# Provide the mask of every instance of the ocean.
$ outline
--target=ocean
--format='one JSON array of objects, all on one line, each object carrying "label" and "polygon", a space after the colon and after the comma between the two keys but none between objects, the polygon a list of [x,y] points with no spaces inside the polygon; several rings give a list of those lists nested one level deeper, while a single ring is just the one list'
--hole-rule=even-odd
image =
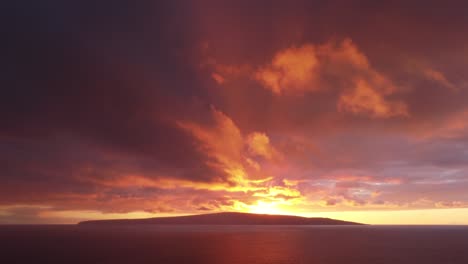
[{"label": "ocean", "polygon": [[97,263],[153,263],[170,264],[195,263],[218,264],[371,264],[395,264],[399,263],[418,264],[468,264],[468,226],[190,226],[118,226],[114,227],[61,225],[25,226],[0,226],[0,263],[61,263],[65,264],[82,263],[90,264]]}]

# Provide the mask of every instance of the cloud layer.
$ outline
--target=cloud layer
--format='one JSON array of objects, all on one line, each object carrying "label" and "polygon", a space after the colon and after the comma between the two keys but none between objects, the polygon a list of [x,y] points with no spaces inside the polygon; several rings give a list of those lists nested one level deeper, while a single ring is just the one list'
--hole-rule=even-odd
[{"label": "cloud layer", "polygon": [[3,73],[0,106],[0,223],[53,223],[104,217],[132,217],[226,211],[300,214],[371,210],[402,210],[467,207],[468,93],[465,75],[468,39],[461,33],[468,25],[463,6],[440,7],[430,4],[423,6],[404,3],[351,3],[297,1],[293,3],[204,1],[189,3],[185,1],[142,1],[136,4],[125,1],[98,4],[82,1],[67,5],[49,2],[26,7],[11,4],[1,11],[6,41],[1,44]]}]

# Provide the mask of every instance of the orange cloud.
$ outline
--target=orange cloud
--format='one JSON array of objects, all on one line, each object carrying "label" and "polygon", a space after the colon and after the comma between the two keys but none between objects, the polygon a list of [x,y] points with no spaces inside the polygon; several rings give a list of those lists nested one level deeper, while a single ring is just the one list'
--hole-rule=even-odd
[{"label": "orange cloud", "polygon": [[[272,145],[268,136],[264,133],[254,132],[244,137],[232,119],[220,111],[212,107],[212,114],[215,122],[215,126],[204,126],[192,122],[182,121],[178,122],[179,127],[193,135],[199,145],[199,150],[211,158],[209,165],[217,169],[223,176],[224,181],[206,183],[200,182],[193,182],[185,180],[163,179],[151,180],[138,178],[134,179],[125,179],[123,184],[139,183],[154,187],[171,189],[176,188],[185,188],[197,190],[208,190],[215,193],[245,193],[243,197],[232,198],[232,209],[253,212],[259,212],[258,204],[262,204],[272,212],[280,206],[295,203],[291,200],[303,197],[295,185],[285,185],[282,181],[278,182],[274,181],[274,176],[266,177],[260,162],[274,163],[282,156]],[[255,160],[256,156],[265,159]],[[120,181],[113,181],[114,185]],[[209,205],[203,208],[210,208]]]},{"label": "orange cloud", "polygon": [[422,77],[422,80],[428,80],[442,87],[452,91],[452,92],[456,92],[460,91],[460,87],[456,84],[448,79],[446,75],[442,71],[438,70],[437,64],[431,63],[429,61],[422,59],[414,59],[408,58],[404,66],[405,71],[409,73],[418,77]]},{"label": "orange cloud", "polygon": [[[232,119],[213,107],[212,112],[213,118],[215,122],[215,126],[203,126],[190,121],[178,121],[179,127],[193,135],[197,142],[199,151],[212,158],[207,162],[209,166],[213,167],[227,175],[227,180],[234,182],[242,182],[251,175],[247,175],[249,171],[257,176],[251,178],[263,178],[261,170],[262,166],[261,162],[269,160],[272,162],[278,161],[282,156],[272,145],[268,136],[264,133],[258,132],[254,132],[245,137],[243,135]],[[262,157],[266,160],[254,160],[258,157]],[[254,169],[255,171],[249,170]]]},{"label": "orange cloud", "polygon": [[214,58],[209,55],[205,49],[203,53],[204,58],[200,66],[201,69],[209,69],[211,72],[211,78],[216,82],[221,85],[226,83],[233,79],[248,75],[252,70],[250,65],[246,64],[240,65],[226,64],[220,63]]},{"label": "orange cloud", "polygon": [[225,78],[219,74],[217,73],[212,73],[212,75],[211,75],[214,80],[219,84],[223,84],[225,82]]},{"label": "orange cloud", "polygon": [[428,69],[424,69],[423,72],[424,76],[430,80],[431,80],[438,83],[444,87],[449,89],[453,91],[457,91],[459,90],[453,83],[449,81],[443,73],[439,71],[433,69],[427,68]]},{"label": "orange cloud", "polygon": [[275,148],[270,144],[270,139],[265,133],[255,132],[249,135],[246,140],[249,152],[253,155],[256,156],[260,156],[266,159],[271,159],[275,157],[278,157],[279,154]]},{"label": "orange cloud", "polygon": [[215,127],[206,127],[190,121],[181,121],[177,123],[181,128],[189,132],[197,140],[200,151],[206,154],[213,159],[206,163],[211,166],[221,170],[228,174],[234,171],[244,171],[243,167],[241,163],[241,156],[244,145],[244,141],[239,129],[230,118],[223,113],[217,110],[213,106],[212,111],[212,115],[215,122]]},{"label": "orange cloud", "polygon": [[468,128],[468,109],[464,109],[446,117],[442,120],[436,121],[416,127],[416,131],[418,139],[426,140],[430,139],[439,138],[453,139],[457,138],[462,137],[467,134]]},{"label": "orange cloud", "polygon": [[[274,56],[271,63],[261,67],[255,72],[254,77],[263,87],[271,91],[276,95],[299,95],[308,92],[315,92],[321,90],[337,90],[340,94],[338,100],[337,107],[339,111],[362,115],[366,115],[376,118],[384,118],[409,115],[406,104],[401,101],[388,101],[385,97],[399,91],[389,79],[372,67],[367,58],[349,38],[337,43],[331,41],[321,45],[306,44],[300,47],[293,47],[280,51]],[[436,79],[443,80],[442,76],[433,74]]]},{"label": "orange cloud", "polygon": [[386,177],[381,179],[376,177],[368,176],[364,176],[349,174],[346,174],[342,175],[328,177],[332,180],[336,181],[340,183],[345,182],[359,182],[371,184],[386,184],[397,185],[402,184],[402,179],[398,178],[392,178]]},{"label": "orange cloud", "polygon": [[317,51],[318,55],[321,59],[322,67],[327,63],[330,63],[332,67],[340,66],[344,66],[351,65],[353,68],[369,70],[370,68],[370,64],[367,58],[357,47],[350,38],[346,38],[337,45],[335,42],[331,41],[327,43],[318,46]]},{"label": "orange cloud", "polygon": [[388,101],[380,94],[375,90],[371,88],[365,80],[358,80],[355,88],[349,91],[344,92],[340,96],[337,106],[338,110],[344,112],[348,112],[356,114],[362,114],[377,118],[381,117],[386,118],[396,116],[409,116],[406,104],[400,101]]},{"label": "orange cloud", "polygon": [[255,73],[255,79],[262,83],[265,88],[269,89],[276,94],[281,94],[285,92],[299,92],[319,90],[318,86],[314,85],[314,81],[317,67],[319,66],[315,48],[313,45],[304,45],[298,48],[294,47],[278,52],[269,65],[262,67]]}]

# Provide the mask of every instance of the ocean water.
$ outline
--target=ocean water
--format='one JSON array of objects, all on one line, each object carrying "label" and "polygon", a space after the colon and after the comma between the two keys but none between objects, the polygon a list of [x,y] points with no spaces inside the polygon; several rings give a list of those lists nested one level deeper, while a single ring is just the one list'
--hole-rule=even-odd
[{"label": "ocean water", "polygon": [[399,263],[418,264],[468,264],[468,226],[462,226],[147,226],[101,227],[62,225],[52,225],[50,226],[0,226],[0,263],[84,263],[88,264],[99,263],[155,263],[168,264],[195,263],[218,264],[300,264],[395,264]]}]

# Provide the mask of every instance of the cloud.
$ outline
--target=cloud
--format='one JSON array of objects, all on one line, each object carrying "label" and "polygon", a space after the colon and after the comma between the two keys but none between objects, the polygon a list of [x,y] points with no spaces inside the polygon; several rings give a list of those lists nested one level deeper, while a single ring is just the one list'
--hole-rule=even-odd
[{"label": "cloud", "polygon": [[269,137],[264,133],[254,132],[250,134],[249,134],[246,140],[248,147],[249,152],[253,155],[256,156],[260,156],[266,159],[268,159],[279,158],[280,154],[278,152],[275,148],[271,146]]},{"label": "cloud", "polygon": [[136,4],[120,0],[112,4],[84,2],[63,4],[46,0],[30,9],[7,5],[1,10],[6,41],[2,43],[2,71],[0,105],[0,222],[70,222],[92,218],[120,218],[227,211],[308,214],[319,211],[374,210],[403,210],[415,208],[466,207],[468,149],[468,92],[465,77],[467,36],[458,34],[467,27],[464,4],[448,6],[410,4],[405,6],[392,2],[349,4],[305,1],[260,3],[251,1],[219,1],[203,0],[198,4],[188,4],[181,1],[140,1]]},{"label": "cloud", "polygon": [[212,76],[213,79],[219,84],[223,84],[225,82],[225,78],[221,76],[221,75],[217,73],[213,73]]},{"label": "cloud", "polygon": [[[293,46],[276,52],[270,62],[265,65],[258,66],[256,71],[249,73],[249,67],[244,67],[217,63],[213,64],[216,72],[212,73],[213,78],[220,84],[224,84],[224,78],[219,73],[221,68],[227,77],[234,78],[246,78],[251,77],[263,87],[268,90],[276,96],[304,96],[308,93],[339,93],[336,99],[337,111],[379,118],[409,116],[409,109],[404,101],[396,99],[391,100],[386,97],[402,92],[386,76],[372,67],[368,59],[349,38],[339,41],[330,41],[323,44],[315,44],[307,43],[297,47]],[[234,70],[241,68],[245,70]]]},{"label": "cloud", "polygon": [[376,91],[371,88],[367,82],[363,80],[358,80],[354,89],[341,94],[337,106],[339,111],[348,112],[355,114],[362,114],[377,118],[386,118],[396,116],[409,116],[406,104],[400,101],[389,101]]},{"label": "cloud", "polygon": [[314,84],[315,75],[317,74],[318,60],[314,45],[304,45],[298,48],[294,47],[278,52],[274,57],[269,65],[262,67],[255,73],[255,77],[262,85],[276,94],[312,91],[317,90],[320,88]]},{"label": "cloud", "polygon": [[439,71],[432,69],[428,68],[423,70],[423,73],[425,77],[443,86],[444,87],[453,91],[457,91],[459,90],[453,83],[449,81],[443,73]]},{"label": "cloud", "polygon": [[214,127],[201,126],[191,121],[179,121],[178,124],[182,129],[190,133],[199,143],[198,147],[201,152],[212,158],[211,160],[207,161],[207,165],[211,166],[219,170],[220,173],[225,173],[229,174],[229,180],[235,180],[239,177],[243,177],[243,167],[241,163],[241,155],[244,143],[240,130],[229,117],[212,107],[211,112],[215,123]]},{"label": "cloud", "polygon": [[443,118],[422,124],[415,128],[415,132],[417,139],[422,140],[429,140],[437,138],[442,139],[461,139],[465,137],[467,133],[468,129],[468,110],[462,108],[461,110],[446,116]]}]

